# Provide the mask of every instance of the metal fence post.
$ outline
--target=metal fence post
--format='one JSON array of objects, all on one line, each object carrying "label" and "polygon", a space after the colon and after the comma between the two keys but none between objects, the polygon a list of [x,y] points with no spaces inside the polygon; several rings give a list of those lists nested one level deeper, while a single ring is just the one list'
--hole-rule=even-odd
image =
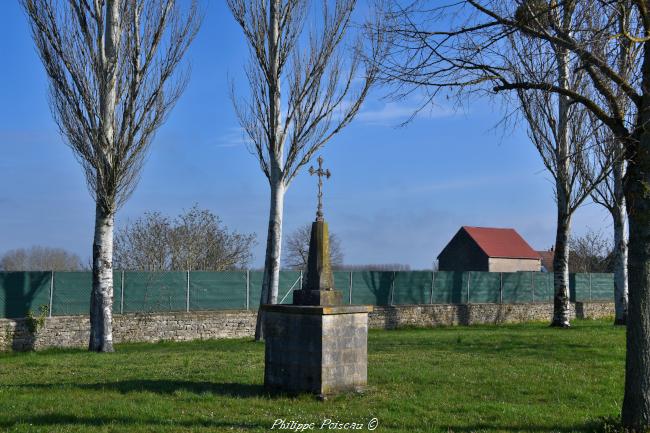
[{"label": "metal fence post", "polygon": [[187,270],[187,279],[186,298],[186,311],[189,312],[190,310],[190,272],[191,271]]},{"label": "metal fence post", "polygon": [[589,301],[592,301],[592,275],[593,274],[589,273]]},{"label": "metal fence post", "polygon": [[48,317],[52,317],[53,300],[54,282],[54,272],[52,269],[51,273],[51,277],[49,294],[49,298]]},{"label": "metal fence post", "polygon": [[500,272],[500,277],[499,296],[499,300],[500,304],[503,304],[503,272]]},{"label": "metal fence post", "polygon": [[467,286],[467,302],[465,303],[469,304],[470,302],[470,285],[471,275],[471,271],[468,271]]},{"label": "metal fence post", "polygon": [[246,309],[249,310],[250,308],[250,270],[247,270],[246,273]]},{"label": "metal fence post", "polygon": [[353,271],[350,271],[349,280],[349,303],[351,306],[352,302],[352,297],[353,279]]},{"label": "metal fence post", "polygon": [[120,314],[123,314],[124,298],[124,287],[125,273],[123,269],[121,272],[121,290],[120,309]]},{"label": "metal fence post", "polygon": [[435,283],[435,271],[432,271],[432,275],[431,286],[430,295],[429,304],[433,304],[433,299]]},{"label": "metal fence post", "polygon": [[391,284],[390,295],[390,305],[393,306],[394,304],[394,290],[395,276],[396,274],[394,270],[393,272]]},{"label": "metal fence post", "polygon": [[300,282],[299,289],[302,289],[303,285],[303,271],[301,268],[300,272],[300,276],[299,278]]}]

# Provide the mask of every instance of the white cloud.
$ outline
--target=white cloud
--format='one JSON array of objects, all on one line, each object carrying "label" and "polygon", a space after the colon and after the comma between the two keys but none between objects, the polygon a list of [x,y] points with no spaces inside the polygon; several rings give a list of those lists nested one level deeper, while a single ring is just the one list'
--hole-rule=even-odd
[{"label": "white cloud", "polygon": [[411,101],[404,103],[389,102],[384,104],[380,108],[363,110],[358,114],[357,119],[363,123],[378,124],[386,125],[405,122],[412,117],[422,119],[430,119],[454,116],[456,114],[456,110],[446,107],[438,105],[434,105],[420,109],[419,105]]},{"label": "white cloud", "polygon": [[229,128],[226,132],[216,139],[214,146],[220,148],[229,148],[233,147],[246,146],[252,143],[250,140],[243,129],[244,128],[238,127]]}]

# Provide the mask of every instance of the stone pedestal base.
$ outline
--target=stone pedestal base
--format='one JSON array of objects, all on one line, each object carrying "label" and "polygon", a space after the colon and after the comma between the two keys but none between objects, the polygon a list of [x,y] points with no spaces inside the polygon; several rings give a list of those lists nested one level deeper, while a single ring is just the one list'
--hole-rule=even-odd
[{"label": "stone pedestal base", "polygon": [[293,291],[293,305],[330,306],[340,306],[342,303],[342,292],[338,290],[308,290],[302,289]]},{"label": "stone pedestal base", "polygon": [[348,391],[362,391],[367,383],[367,345],[368,313],[372,311],[372,306],[330,306],[264,305],[265,317],[265,385],[266,389],[293,393],[312,393],[324,397]]}]

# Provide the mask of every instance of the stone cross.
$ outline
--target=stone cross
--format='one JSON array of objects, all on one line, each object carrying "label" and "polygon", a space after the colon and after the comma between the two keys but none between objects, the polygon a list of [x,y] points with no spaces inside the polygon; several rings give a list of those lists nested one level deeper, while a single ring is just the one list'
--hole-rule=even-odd
[{"label": "stone cross", "polygon": [[322,177],[324,176],[329,179],[331,175],[329,169],[322,169],[323,160],[322,156],[317,157],[318,165],[318,169],[314,169],[313,165],[309,169],[310,176],[315,174],[319,177],[318,188],[318,201],[317,216],[316,221],[323,221],[322,198],[323,194],[322,192],[323,184]]}]

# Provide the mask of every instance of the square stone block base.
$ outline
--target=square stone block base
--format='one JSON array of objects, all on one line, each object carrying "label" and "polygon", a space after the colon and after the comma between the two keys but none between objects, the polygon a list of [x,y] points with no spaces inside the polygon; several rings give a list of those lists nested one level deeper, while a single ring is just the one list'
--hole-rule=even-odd
[{"label": "square stone block base", "polygon": [[330,306],[264,305],[265,317],[265,386],[268,390],[285,392],[293,394],[302,393],[312,393],[324,397],[350,391],[362,391],[367,383],[367,347],[368,313],[372,311],[372,306]]}]

